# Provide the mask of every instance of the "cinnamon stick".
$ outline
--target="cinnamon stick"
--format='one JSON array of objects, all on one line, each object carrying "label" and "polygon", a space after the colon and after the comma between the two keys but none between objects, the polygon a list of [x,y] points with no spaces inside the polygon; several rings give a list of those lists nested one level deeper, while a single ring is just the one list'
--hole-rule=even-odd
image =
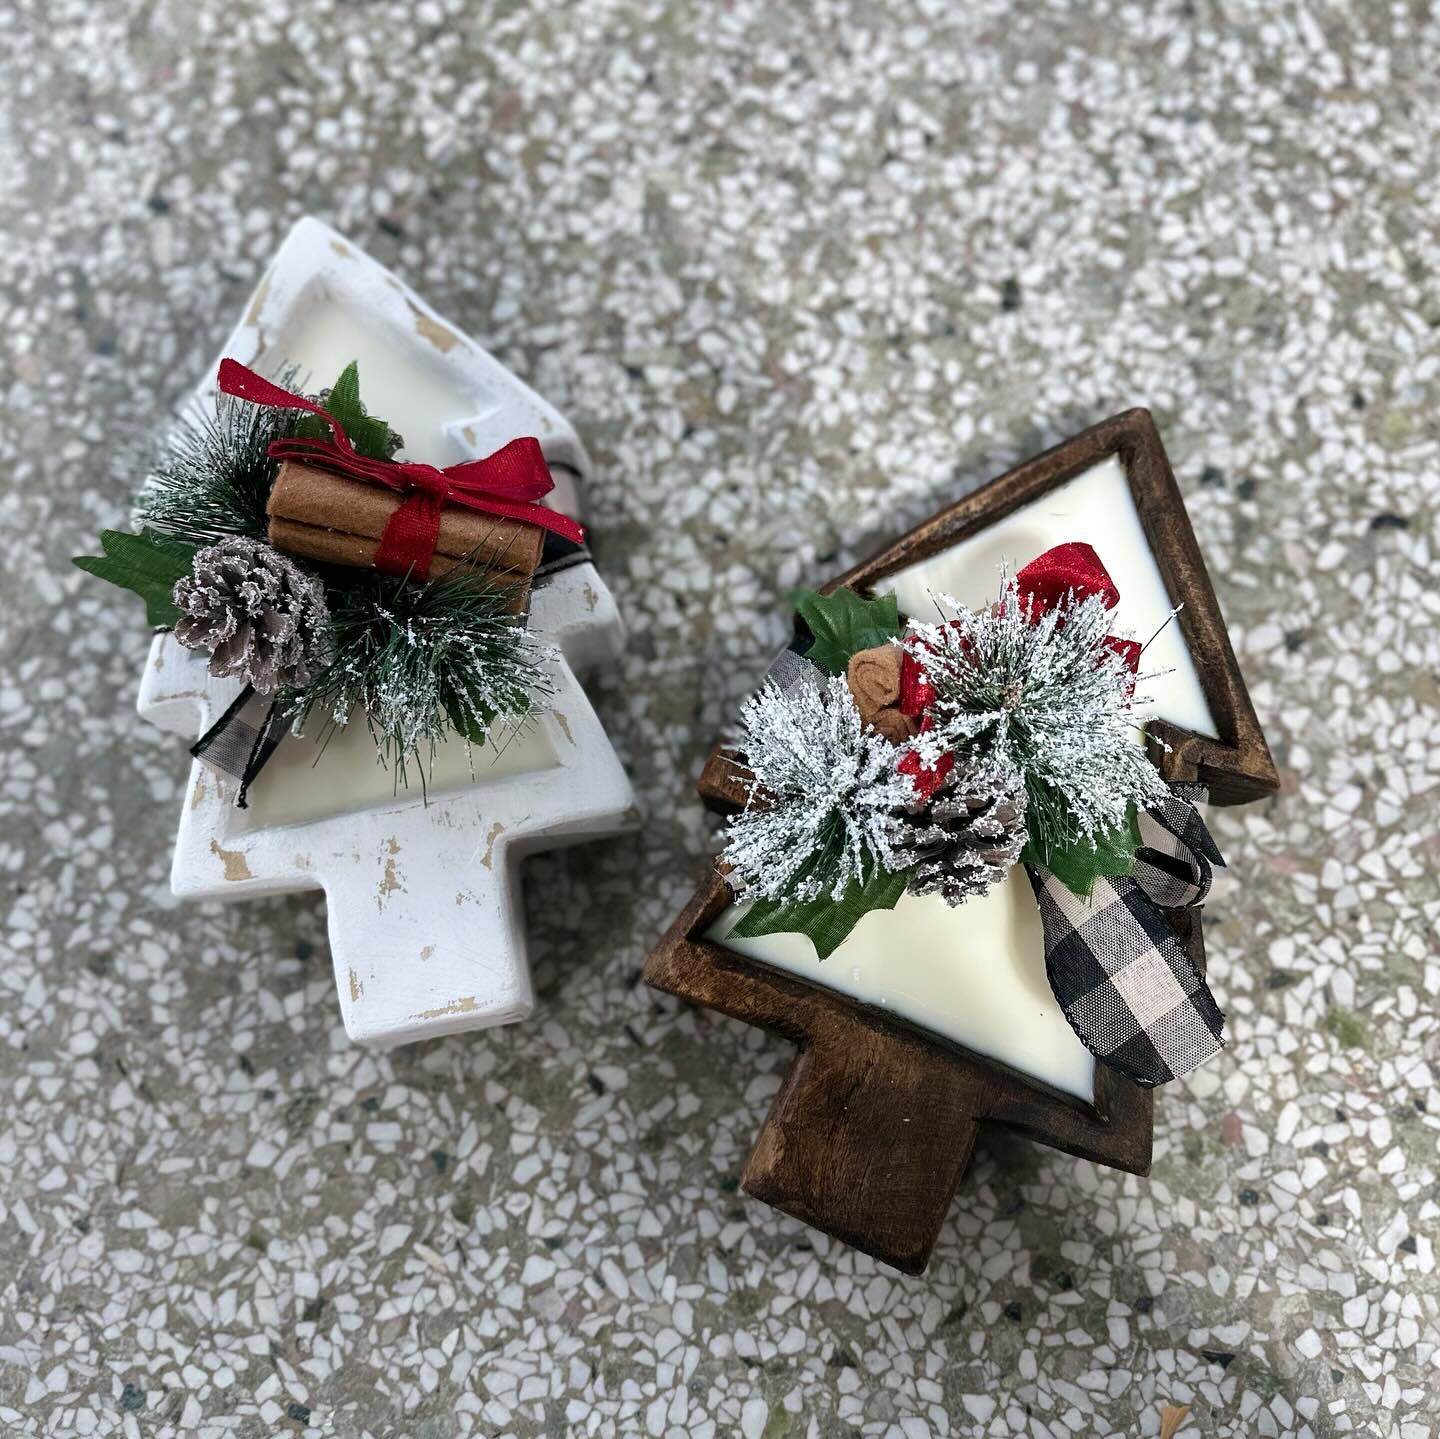
[{"label": "cinnamon stick", "polygon": [[[281,467],[267,504],[270,543],[279,549],[325,563],[357,567],[371,567],[384,528],[405,497],[388,488],[288,460]],[[540,527],[491,515],[451,504],[443,510],[430,572],[433,577],[461,566],[502,572],[503,580],[526,589],[543,550],[544,534]]]}]

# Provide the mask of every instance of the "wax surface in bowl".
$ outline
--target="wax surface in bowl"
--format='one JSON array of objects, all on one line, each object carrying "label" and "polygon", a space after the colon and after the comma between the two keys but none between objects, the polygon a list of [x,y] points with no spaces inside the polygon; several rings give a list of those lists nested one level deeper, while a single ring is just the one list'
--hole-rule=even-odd
[{"label": "wax surface in bowl", "polygon": [[[1094,1060],[1064,1020],[1045,977],[1040,916],[1026,875],[1018,868],[988,895],[951,909],[939,896],[904,896],[893,910],[867,914],[841,946],[823,963],[803,934],[780,934],[751,939],[728,937],[743,910],[733,906],[720,916],[709,935],[733,950],[875,1006],[1081,1099],[1094,1097]],[[1112,457],[945,552],[879,582],[877,591],[895,593],[902,613],[928,620],[936,616],[934,594],[945,594],[970,607],[980,607],[997,596],[1001,561],[1013,572],[1051,546],[1076,539],[1093,545],[1121,592],[1114,628],[1147,641],[1141,672],[1164,671],[1143,682],[1139,692],[1153,702],[1141,712],[1212,737],[1216,729],[1178,623],[1164,624],[1173,606],[1146,540],[1120,460]]]}]

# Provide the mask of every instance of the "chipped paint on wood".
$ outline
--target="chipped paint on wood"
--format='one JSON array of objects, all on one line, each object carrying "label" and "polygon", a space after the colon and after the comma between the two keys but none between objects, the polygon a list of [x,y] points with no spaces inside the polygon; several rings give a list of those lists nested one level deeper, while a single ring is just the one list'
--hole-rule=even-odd
[{"label": "chipped paint on wood", "polygon": [[432,1020],[449,1016],[473,1012],[477,1007],[477,1002],[474,996],[465,996],[440,1007],[426,1010],[409,1016],[413,1020]]},{"label": "chipped paint on wood", "polygon": [[404,885],[400,879],[393,856],[386,859],[384,870],[377,894],[377,906],[382,912],[388,900],[393,894],[404,891]]},{"label": "chipped paint on wood", "polygon": [[197,776],[190,800],[190,810],[194,810],[201,804],[205,796],[207,788],[206,783],[206,771],[202,768]]},{"label": "chipped paint on wood", "polygon": [[442,353],[448,353],[460,340],[460,335],[412,303],[408,302],[415,319],[416,332],[420,337],[436,347]]},{"label": "chipped paint on wood", "polygon": [[480,862],[485,868],[492,870],[495,844],[498,838],[504,831],[505,827],[502,822],[496,820],[491,827],[487,836],[487,846],[484,854]]},{"label": "chipped paint on wood", "polygon": [[420,950],[419,957],[421,961],[429,960],[435,952],[435,946],[431,944],[425,946]]},{"label": "chipped paint on wood", "polygon": [[363,985],[352,967],[348,972],[348,984],[350,997],[352,1002],[358,1002],[364,994]]},{"label": "chipped paint on wood", "polygon": [[210,840],[210,850],[222,861],[225,881],[242,881],[254,878],[245,855],[242,851],[223,848],[215,837]]},{"label": "chipped paint on wood", "polygon": [[330,240],[330,246],[334,253],[343,258],[350,258],[351,254],[350,248],[343,242],[337,239]]},{"label": "chipped paint on wood", "polygon": [[599,598],[598,594],[592,585],[588,582],[584,585],[583,592],[583,596],[584,602],[588,611],[592,612],[596,609],[599,602]]},{"label": "chipped paint on wood", "polygon": [[567,740],[573,747],[576,743],[571,731],[567,720],[564,714],[557,710],[552,712],[553,717]]}]

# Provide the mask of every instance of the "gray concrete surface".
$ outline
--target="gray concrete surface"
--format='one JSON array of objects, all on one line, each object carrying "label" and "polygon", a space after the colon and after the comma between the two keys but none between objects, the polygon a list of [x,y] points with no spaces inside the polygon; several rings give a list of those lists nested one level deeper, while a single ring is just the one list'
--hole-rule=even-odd
[{"label": "gray concrete surface", "polygon": [[[1156,1435],[1163,1403],[1192,1404],[1186,1435],[1433,1435],[1440,1427],[1437,1159],[1437,521],[1440,30],[1423,4],[941,3],[921,1],[539,4],[18,0],[0,57],[0,531],[0,864],[5,894],[0,1026],[0,1430],[17,1435],[840,1435]],[[986,1140],[925,1278],[903,1279],[738,1195],[735,1179],[790,1053],[782,1043],[652,997],[637,981],[644,952],[701,872],[711,841],[688,785],[705,747],[782,636],[785,588],[824,575],[1027,452],[1137,402],[1158,416],[1286,783],[1277,800],[1215,820],[1233,869],[1208,926],[1213,982],[1232,1020],[1231,1050],[1160,1103],[1153,1179],[1126,1178],[1009,1137]],[[625,665],[591,688],[652,817],[640,839],[538,860],[529,871],[530,918],[547,1017],[526,1028],[376,1057],[344,1042],[317,900],[178,908],[165,885],[184,757],[131,709],[147,636],[137,611],[67,566],[127,505],[127,452],[195,381],[288,224],[309,210],[371,248],[575,419],[600,459],[595,545],[635,633]]]}]

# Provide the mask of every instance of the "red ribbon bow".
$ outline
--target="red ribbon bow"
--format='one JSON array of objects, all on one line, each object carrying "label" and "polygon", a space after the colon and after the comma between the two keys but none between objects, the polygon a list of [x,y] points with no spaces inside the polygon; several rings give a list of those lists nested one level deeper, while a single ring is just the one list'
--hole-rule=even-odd
[{"label": "red ribbon bow", "polygon": [[584,540],[583,527],[568,517],[535,502],[553,489],[553,480],[536,438],[519,437],[488,457],[440,469],[425,463],[381,460],[359,455],[340,425],[324,408],[267,380],[231,358],[221,360],[218,378],[219,391],[264,407],[302,409],[322,419],[331,430],[331,438],[299,436],[272,442],[267,451],[271,459],[303,461],[333,472],[385,486],[406,496],[387,523],[372,563],[386,573],[427,579],[446,503],[538,526],[579,544]]},{"label": "red ribbon bow", "polygon": [[[1033,624],[1072,593],[1077,602],[1093,595],[1101,597],[1106,609],[1115,609],[1120,593],[1092,546],[1082,542],[1068,542],[1047,550],[1019,571],[1015,577],[1015,590],[1027,621]],[[902,660],[899,705],[905,715],[919,719],[922,734],[933,728],[931,709],[937,696],[921,662],[907,649]],[[943,754],[932,768],[927,768],[912,750],[904,755],[896,768],[910,777],[918,798],[927,801],[944,782],[955,764],[954,754]],[[1123,658],[1133,674],[1137,673],[1142,646],[1135,640],[1107,635],[1106,644]]]}]

